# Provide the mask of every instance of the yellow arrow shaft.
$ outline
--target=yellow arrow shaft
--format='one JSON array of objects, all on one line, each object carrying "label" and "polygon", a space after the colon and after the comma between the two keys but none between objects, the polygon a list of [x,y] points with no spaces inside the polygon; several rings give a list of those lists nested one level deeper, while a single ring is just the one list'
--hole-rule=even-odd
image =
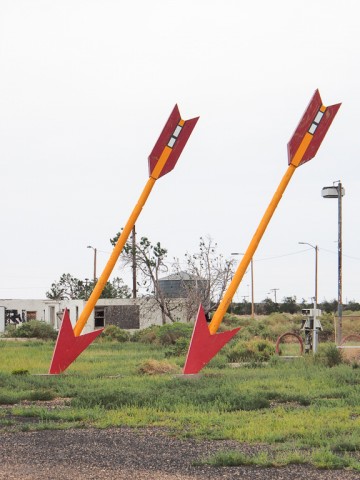
[{"label": "yellow arrow shaft", "polygon": [[209,325],[209,332],[214,335],[217,331],[243,277],[256,250],[262,237],[283,194],[296,168],[300,163],[313,137],[310,133],[306,133],[302,141],[278,187],[248,247],[233,277],[233,278]]},{"label": "yellow arrow shaft", "polygon": [[136,221],[140,214],[142,209],[146,202],[150,193],[166,162],[172,150],[172,149],[166,146],[163,151],[154,169],[151,176],[148,180],[138,201],[121,233],[108,261],[80,316],[74,328],[74,335],[79,336],[86,324],[90,315],[94,308],[110,276],[115,265]]}]

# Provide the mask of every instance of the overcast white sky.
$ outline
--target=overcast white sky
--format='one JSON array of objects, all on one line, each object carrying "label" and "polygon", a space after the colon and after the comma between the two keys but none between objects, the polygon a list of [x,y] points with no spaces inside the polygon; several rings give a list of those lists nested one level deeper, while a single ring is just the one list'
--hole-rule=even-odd
[{"label": "overcast white sky", "polygon": [[[309,302],[314,293],[314,250],[297,242],[302,241],[319,246],[319,300],[337,298],[337,201],[321,198],[321,188],[341,179],[346,192],[343,203],[343,300],[360,300],[360,224],[358,218],[360,203],[360,94],[360,32],[357,0],[304,0],[298,3],[287,0],[181,0],[134,0],[130,2],[119,0],[0,0],[0,139],[1,189],[0,298],[43,298],[51,283],[67,272],[79,278],[92,277],[93,251],[85,247],[90,244],[98,249],[98,272],[102,271],[111,251],[109,240],[125,224],[147,180],[147,158],[176,102],[184,119],[201,116],[174,171],[158,180],[137,223],[137,232],[168,247],[169,260],[197,250],[200,236],[210,235],[218,244],[219,252],[230,258],[230,252],[244,252],[287,167],[287,144],[315,89],[319,88],[324,105],[343,103],[316,157],[296,171],[254,257],[255,301],[263,300],[271,289],[277,288],[277,299],[294,295]],[[234,299],[249,295],[250,276],[247,272]],[[112,276],[123,276],[118,267]]]}]

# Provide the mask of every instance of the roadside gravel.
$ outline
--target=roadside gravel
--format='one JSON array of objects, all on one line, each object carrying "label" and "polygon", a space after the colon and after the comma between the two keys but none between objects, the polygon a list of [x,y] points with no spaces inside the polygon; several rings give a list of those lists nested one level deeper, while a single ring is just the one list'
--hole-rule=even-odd
[{"label": "roadside gravel", "polygon": [[219,451],[233,449],[249,454],[255,454],[266,446],[241,444],[233,441],[206,441],[184,440],[171,437],[162,429],[150,428],[144,429],[112,428],[104,430],[90,429],[55,430],[15,433],[1,433],[0,438],[0,480],[6,480],[65,480],[69,479],[84,480],[100,479],[105,480],[187,480],[191,479],[212,480],[254,479],[279,480],[351,480],[360,479],[360,473],[351,471],[324,471],[301,465],[295,465],[282,468],[238,467],[224,467],[198,466],[193,463]]}]

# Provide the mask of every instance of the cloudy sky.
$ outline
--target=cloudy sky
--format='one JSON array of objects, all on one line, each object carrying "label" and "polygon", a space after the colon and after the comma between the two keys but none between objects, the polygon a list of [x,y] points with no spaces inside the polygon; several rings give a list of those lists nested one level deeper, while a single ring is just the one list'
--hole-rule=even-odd
[{"label": "cloudy sky", "polygon": [[[296,171],[254,257],[255,301],[274,296],[271,290],[277,289],[277,299],[294,295],[309,302],[314,293],[314,248],[298,244],[299,240],[319,247],[319,300],[337,298],[337,201],[321,198],[321,189],[341,179],[346,192],[343,201],[343,300],[360,300],[360,223],[357,216],[360,206],[360,93],[360,33],[356,0],[304,0],[300,2],[257,0],[250,2],[235,0],[132,0],[0,0],[0,141],[1,189],[0,298],[44,298],[52,282],[66,272],[83,279],[92,277],[93,253],[86,245],[98,248],[98,273],[103,269],[111,251],[110,238],[125,224],[148,178],[147,158],[176,102],[184,119],[201,116],[175,170],[158,181],[137,223],[138,234],[162,243],[169,251],[169,260],[197,250],[200,236],[211,236],[224,256],[231,259],[231,253],[245,251],[287,167],[287,145],[315,89],[319,88],[324,105],[343,103],[316,157]],[[250,273],[246,274],[234,299],[249,295]],[[113,276],[130,276],[116,267]]]}]

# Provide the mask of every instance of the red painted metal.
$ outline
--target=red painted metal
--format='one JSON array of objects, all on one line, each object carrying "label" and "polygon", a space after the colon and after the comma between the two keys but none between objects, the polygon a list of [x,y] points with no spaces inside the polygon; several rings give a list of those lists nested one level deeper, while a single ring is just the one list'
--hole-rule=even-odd
[{"label": "red painted metal", "polygon": [[[149,176],[151,176],[152,172],[156,165],[165,147],[166,147],[181,119],[180,113],[177,105],[176,104],[154,147],[148,158],[149,166]],[[170,172],[175,166],[179,157],[199,118],[198,117],[185,121],[183,125],[180,133],[173,147],[165,166],[161,172],[160,177]]]},{"label": "red painted metal", "polygon": [[[287,146],[288,152],[288,164],[290,164],[302,141],[306,133],[308,132],[322,105],[322,101],[318,90],[316,90],[296,129]],[[320,121],[318,126],[315,131],[313,138],[302,159],[300,165],[312,159],[316,154],[337,112],[341,105],[341,103],[327,107],[326,108],[324,114]]]},{"label": "red painted metal", "polygon": [[63,316],[61,325],[54,351],[49,371],[50,374],[59,374],[65,370],[88,346],[103,330],[103,329],[96,330],[87,334],[81,335],[76,337],[74,334],[68,311],[69,310],[65,309]]},{"label": "red painted metal", "polygon": [[280,335],[277,340],[276,344],[275,349],[276,354],[280,355],[280,344],[283,339],[290,336],[295,338],[298,340],[300,347],[300,355],[302,355],[304,350],[303,343],[301,336],[293,332],[285,332],[285,333]]},{"label": "red painted metal", "polygon": [[185,374],[196,374],[229,342],[240,329],[240,327],[232,330],[212,335],[209,330],[202,305],[200,305],[195,323],[183,372]]}]

